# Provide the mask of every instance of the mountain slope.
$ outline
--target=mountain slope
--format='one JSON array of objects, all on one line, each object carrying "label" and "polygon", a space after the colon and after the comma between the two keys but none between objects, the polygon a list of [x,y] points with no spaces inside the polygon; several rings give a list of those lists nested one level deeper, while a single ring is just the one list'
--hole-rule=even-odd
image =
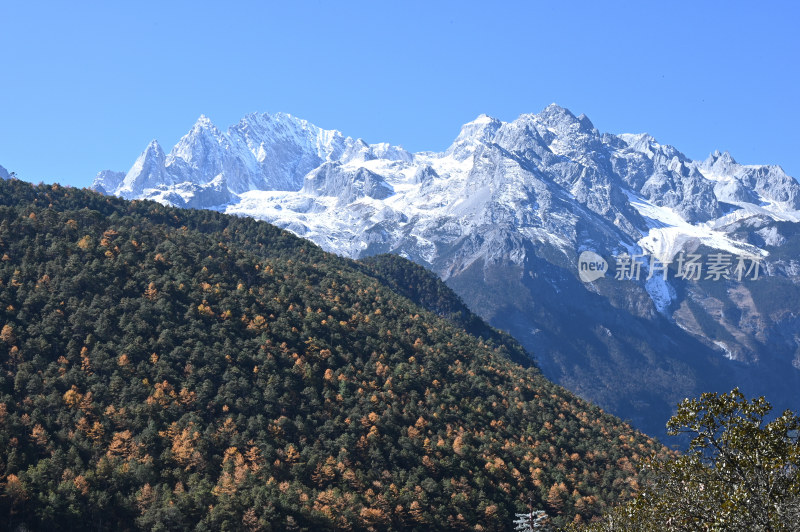
[{"label": "mountain slope", "polygon": [[[663,447],[546,379],[534,368],[526,369],[508,359],[514,343],[485,342],[382,285],[365,265],[325,253],[315,245],[267,224],[208,211],[178,210],[147,201],[126,201],[82,190],[1,181],[0,192],[0,509],[8,529],[21,525],[34,530],[336,529],[506,529],[531,500],[563,523],[580,515],[586,520],[636,487],[635,461]],[[412,271],[419,302],[444,302],[440,309],[459,309],[458,300],[438,283],[432,295],[420,271],[395,262],[380,272]]]},{"label": "mountain slope", "polygon": [[[615,135],[599,132],[587,117],[552,104],[538,114],[526,114],[509,123],[483,115],[463,126],[453,144],[442,153],[411,153],[387,144],[371,145],[327,131],[327,138],[342,138],[343,149],[319,153],[320,140],[291,153],[301,161],[320,161],[291,187],[226,188],[230,196],[203,203],[195,190],[215,179],[221,191],[229,175],[220,165],[196,166],[175,185],[159,173],[175,174],[166,162],[151,172],[135,165],[124,179],[152,183],[136,195],[179,206],[207,207],[268,221],[314,241],[327,250],[355,258],[393,252],[428,267],[454,288],[464,302],[494,326],[509,332],[534,354],[546,375],[624,417],[650,433],[664,436],[664,424],[677,400],[711,390],[726,391],[738,384],[749,395],[767,395],[778,409],[792,406],[800,397],[800,306],[791,296],[800,288],[800,267],[794,235],[800,222],[800,185],[778,167],[739,165],[729,153],[714,153],[706,161],[696,161],[647,135]],[[760,279],[691,280],[675,278],[680,253],[699,253],[706,259],[716,253],[762,261]],[[615,259],[625,253],[672,263],[666,280],[644,266],[641,280],[613,280]],[[612,264],[607,277],[584,284],[578,276],[578,258],[583,251],[597,252]],[[240,158],[231,147],[238,135],[234,126],[217,145],[214,161]],[[164,160],[184,160],[185,146],[205,146],[204,137],[192,130]],[[271,125],[262,131],[263,143],[283,152]],[[300,128],[303,121],[280,115]]]},{"label": "mountain slope", "polygon": [[397,255],[383,254],[363,258],[359,262],[367,267],[367,271],[392,290],[437,315],[445,318],[450,322],[484,341],[503,347],[510,359],[526,367],[532,365],[532,354],[526,352],[518,342],[507,334],[491,327],[473,313],[453,291],[433,273],[426,269]]}]

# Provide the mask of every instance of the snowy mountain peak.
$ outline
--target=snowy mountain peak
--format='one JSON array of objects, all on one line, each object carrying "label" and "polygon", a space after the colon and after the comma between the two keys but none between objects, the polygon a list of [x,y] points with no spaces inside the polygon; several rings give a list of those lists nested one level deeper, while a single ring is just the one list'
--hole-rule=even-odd
[{"label": "snowy mountain peak", "polygon": [[760,206],[770,205],[773,211],[783,213],[800,209],[800,184],[784,172],[781,167],[772,165],[768,166],[742,165],[737,163],[729,152],[714,151],[705,161],[692,163],[705,178],[713,182],[716,196],[722,201],[734,204],[748,203]]},{"label": "snowy mountain peak", "polygon": [[538,115],[544,118],[545,117],[568,117],[572,119],[576,119],[575,115],[568,109],[554,102],[545,107]]},{"label": "snowy mountain peak", "polygon": [[315,139],[319,137],[328,138],[342,136],[340,132],[333,130],[324,130],[307,121],[286,113],[279,112],[274,114],[262,113],[251,113],[242,118],[239,123],[229,128],[229,134],[236,134],[236,132],[247,132],[251,135],[261,136],[261,140],[271,137],[293,138],[298,141],[302,139]]},{"label": "snowy mountain peak", "polygon": [[219,148],[226,149],[229,144],[228,140],[205,115],[201,115],[198,119],[190,132],[183,136],[171,151],[168,160],[169,165],[178,164],[176,159],[181,159],[183,163],[188,164],[198,169],[208,162],[209,157],[213,158]]},{"label": "snowy mountain peak", "polygon": [[716,149],[713,155],[715,159],[721,160],[723,162],[727,164],[737,164],[730,153],[727,150],[721,153]]},{"label": "snowy mountain peak", "polygon": [[715,150],[706,160],[702,162],[701,167],[719,175],[725,175],[730,174],[734,171],[738,164],[728,151],[720,152],[719,150]]},{"label": "snowy mountain peak", "polygon": [[682,153],[673,146],[665,144],[661,144],[653,137],[646,133],[639,134],[621,134],[616,137],[624,141],[630,150],[640,153],[651,159],[658,164],[671,165],[676,165],[679,163],[687,163],[691,161]]},{"label": "snowy mountain peak", "polygon": [[497,132],[502,127],[503,122],[485,114],[481,114],[474,120],[463,125],[453,144],[446,150],[445,154],[453,157],[457,160],[464,160],[473,155],[475,148],[480,144],[491,142]]},{"label": "snowy mountain peak", "polygon": [[559,126],[567,126],[579,123],[578,119],[570,110],[560,106],[555,103],[551,103],[537,115],[540,120],[549,127],[557,128]]},{"label": "snowy mountain peak", "polygon": [[481,114],[475,119],[463,125],[455,141],[456,142],[472,139],[480,141],[485,141],[491,139],[498,129],[502,126],[503,122],[485,114]]},{"label": "snowy mountain peak", "polygon": [[146,190],[159,185],[172,184],[165,172],[166,157],[164,152],[157,140],[152,140],[134,163],[114,193],[128,199],[146,196]]},{"label": "snowy mountain peak", "polygon": [[215,128],[215,127],[209,118],[205,114],[201,114],[198,118],[195,124],[194,128],[206,128],[208,127]]},{"label": "snowy mountain peak", "polygon": [[148,144],[143,153],[150,153],[154,156],[162,157],[164,156],[164,152],[158,141],[156,139],[152,139]]},{"label": "snowy mountain peak", "polygon": [[654,137],[646,133],[642,133],[638,134],[621,134],[616,136],[624,141],[630,149],[634,150],[640,153],[646,154],[651,157],[658,148],[659,146]]},{"label": "snowy mountain peak", "polygon": [[490,124],[498,121],[498,120],[482,112],[477,118],[470,122],[470,124]]}]

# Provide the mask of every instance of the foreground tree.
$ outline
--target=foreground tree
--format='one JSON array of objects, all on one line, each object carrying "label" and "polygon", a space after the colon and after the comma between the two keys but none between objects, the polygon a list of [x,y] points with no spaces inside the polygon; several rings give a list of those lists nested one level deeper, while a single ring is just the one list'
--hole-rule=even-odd
[{"label": "foreground tree", "polygon": [[615,509],[589,528],[593,530],[728,530],[768,531],[800,530],[800,443],[798,439],[800,417],[788,410],[772,421],[766,421],[772,406],[762,397],[748,401],[738,389],[726,394],[706,393],[699,399],[684,400],[679,406],[677,414],[667,423],[670,435],[687,434],[692,437],[688,452],[675,459],[649,461],[649,479],[635,500]]}]

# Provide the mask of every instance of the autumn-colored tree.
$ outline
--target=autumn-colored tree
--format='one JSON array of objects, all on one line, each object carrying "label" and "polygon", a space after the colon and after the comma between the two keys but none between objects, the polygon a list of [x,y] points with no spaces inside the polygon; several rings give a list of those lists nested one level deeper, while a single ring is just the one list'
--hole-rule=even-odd
[{"label": "autumn-colored tree", "polygon": [[564,508],[564,500],[566,489],[566,487],[562,481],[561,483],[554,483],[550,488],[548,492],[546,501],[548,506],[552,511],[554,515],[561,514]]},{"label": "autumn-colored tree", "polygon": [[0,331],[0,340],[8,344],[13,344],[17,341],[13,331],[13,327],[9,324],[5,324]]}]

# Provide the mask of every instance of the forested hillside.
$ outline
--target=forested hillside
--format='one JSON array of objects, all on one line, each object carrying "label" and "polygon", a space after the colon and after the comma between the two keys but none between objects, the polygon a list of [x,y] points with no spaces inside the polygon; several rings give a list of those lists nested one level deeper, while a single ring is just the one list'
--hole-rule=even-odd
[{"label": "forested hillside", "polygon": [[438,277],[434,273],[411,261],[394,254],[380,254],[361,259],[357,262],[367,267],[367,273],[377,278],[380,282],[399,294],[439,316],[444,318],[473,335],[493,344],[504,347],[509,358],[527,367],[533,365],[533,357],[525,352],[524,348],[511,336],[490,326],[468,308],[461,298]]},{"label": "forested hillside", "polygon": [[[543,508],[559,523],[593,518],[609,505],[630,495],[637,485],[636,461],[664,447],[543,378],[537,369],[510,360],[520,355],[514,343],[473,336],[454,316],[440,317],[381,283],[369,267],[322,252],[318,247],[267,224],[206,211],[178,210],[147,201],[125,201],[82,190],[28,184],[13,180],[0,182],[0,519],[5,529],[74,530],[509,529],[514,513]],[[418,303],[428,304],[442,295],[416,294]]]}]

